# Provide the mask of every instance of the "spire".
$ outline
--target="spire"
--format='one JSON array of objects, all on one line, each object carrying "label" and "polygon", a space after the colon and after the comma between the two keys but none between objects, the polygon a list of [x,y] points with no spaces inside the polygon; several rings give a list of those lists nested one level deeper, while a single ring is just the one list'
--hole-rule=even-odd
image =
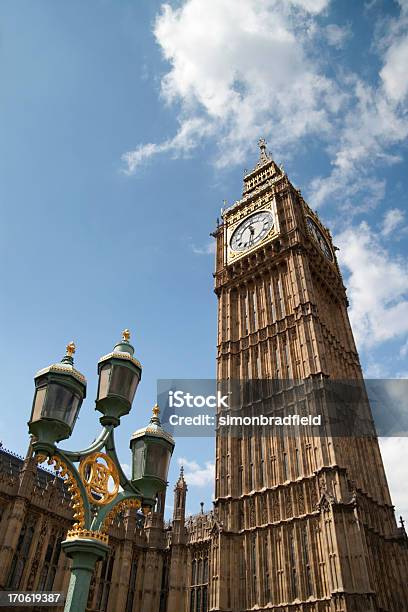
[{"label": "spire", "polygon": [[263,185],[269,181],[277,178],[283,176],[283,171],[277,166],[268,150],[265,138],[261,138],[258,140],[259,154],[259,158],[254,169],[250,171],[246,171],[244,174],[244,185],[243,196],[257,189],[262,188]]},{"label": "spire", "polygon": [[175,491],[178,489],[183,489],[183,488],[187,489],[186,480],[185,482],[184,475],[184,467],[182,464],[180,467],[180,472],[179,477],[176,483],[175,490]]},{"label": "spire", "polygon": [[264,138],[260,138],[258,142],[258,144],[260,151],[259,165],[261,165],[271,160],[271,157],[267,149],[267,143],[265,139]]},{"label": "spire", "polygon": [[174,500],[173,523],[173,533],[174,541],[182,541],[184,537],[184,526],[186,506],[187,485],[184,476],[184,468],[182,464],[180,467],[180,474],[174,489]]}]

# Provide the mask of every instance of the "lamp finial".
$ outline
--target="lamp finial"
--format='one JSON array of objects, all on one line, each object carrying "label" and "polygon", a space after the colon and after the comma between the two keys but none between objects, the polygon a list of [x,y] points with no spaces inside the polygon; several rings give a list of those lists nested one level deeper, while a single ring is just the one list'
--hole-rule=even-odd
[{"label": "lamp finial", "polygon": [[123,341],[128,342],[129,342],[131,334],[130,335],[130,331],[127,327],[124,331],[123,329],[122,335]]},{"label": "lamp finial", "polygon": [[75,354],[76,348],[74,341],[71,341],[66,347],[66,351],[65,355],[62,360],[62,363],[66,363],[72,365],[74,364],[73,355]]},{"label": "lamp finial", "polygon": [[76,350],[76,346],[73,340],[66,346],[66,356],[70,356],[72,357],[74,353],[75,355]]}]

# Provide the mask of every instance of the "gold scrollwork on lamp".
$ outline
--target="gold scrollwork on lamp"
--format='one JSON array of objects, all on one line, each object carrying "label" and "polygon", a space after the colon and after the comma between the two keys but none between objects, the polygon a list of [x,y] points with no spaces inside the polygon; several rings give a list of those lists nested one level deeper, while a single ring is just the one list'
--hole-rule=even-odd
[{"label": "gold scrollwork on lamp", "polygon": [[96,452],[84,458],[80,463],[79,468],[80,477],[85,487],[90,503],[97,505],[105,505],[112,501],[117,495],[119,487],[119,475],[115,465],[109,456],[104,453]]},{"label": "gold scrollwork on lamp", "polygon": [[107,533],[110,526],[112,525],[115,518],[118,514],[127,510],[128,509],[134,508],[137,510],[141,508],[141,503],[138,499],[130,498],[122,501],[115,505],[113,509],[107,514],[100,529],[100,532]]},{"label": "gold scrollwork on lamp", "polygon": [[48,461],[46,455],[42,453],[37,453],[34,460],[39,464],[47,460],[48,465],[53,466],[54,470],[63,481],[70,495],[72,506],[74,522],[71,532],[76,532],[84,528],[85,516],[83,503],[80,491],[76,480],[70,472],[69,468],[61,458],[54,455],[48,458]]}]

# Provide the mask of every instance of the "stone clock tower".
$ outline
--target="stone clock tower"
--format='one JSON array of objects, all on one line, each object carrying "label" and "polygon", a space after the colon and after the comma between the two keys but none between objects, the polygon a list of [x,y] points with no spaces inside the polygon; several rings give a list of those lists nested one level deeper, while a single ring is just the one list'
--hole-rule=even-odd
[{"label": "stone clock tower", "polygon": [[[215,515],[217,519],[211,549],[209,595],[209,610],[239,612],[254,610],[274,610],[282,612],[352,612],[399,611],[408,609],[408,557],[406,543],[396,523],[376,435],[362,437],[323,435],[276,436],[266,432],[262,435],[218,435],[216,451]],[[347,299],[330,233],[268,153],[265,141],[260,139],[260,158],[254,170],[245,175],[242,198],[223,211],[222,222],[215,231],[216,245],[215,291],[218,297],[218,380],[290,379],[294,381],[362,380],[362,373],[347,312]],[[256,413],[255,399],[251,409]]]}]

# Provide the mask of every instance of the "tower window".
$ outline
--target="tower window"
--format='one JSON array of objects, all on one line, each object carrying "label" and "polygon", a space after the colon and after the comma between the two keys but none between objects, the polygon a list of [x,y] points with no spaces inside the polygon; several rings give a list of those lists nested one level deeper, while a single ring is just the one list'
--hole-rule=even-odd
[{"label": "tower window", "polygon": [[294,539],[293,535],[290,536],[289,547],[290,562],[291,574],[291,588],[292,594],[291,592],[292,600],[296,598],[298,594],[297,580],[296,565],[295,550]]},{"label": "tower window", "polygon": [[285,343],[284,348],[285,359],[286,365],[286,373],[288,378],[292,378],[292,373],[291,362],[290,351],[288,343]]},{"label": "tower window", "polygon": [[258,306],[257,293],[255,288],[252,295],[253,301],[253,323],[254,327],[253,330],[255,331],[257,330],[259,325],[258,318]]},{"label": "tower window", "polygon": [[260,379],[262,378],[262,368],[260,351],[258,349],[257,353],[257,357],[256,362],[257,366],[257,370],[256,375],[257,373],[257,378]]},{"label": "tower window", "polygon": [[289,477],[288,472],[289,474],[288,465],[288,457],[286,452],[284,452],[283,455],[283,477],[284,481],[287,481]]},{"label": "tower window", "polygon": [[276,346],[275,351],[275,366],[276,378],[280,378],[280,357],[279,350],[278,346]]},{"label": "tower window", "polygon": [[299,454],[299,450],[297,447],[295,450],[295,462],[296,476],[297,478],[300,474]]},{"label": "tower window", "polygon": [[278,293],[279,304],[280,316],[283,317],[286,315],[285,303],[284,298],[282,283],[281,279],[279,278],[277,283]]},{"label": "tower window", "polygon": [[251,562],[253,590],[253,596],[255,602],[256,600],[257,594],[256,592],[257,578],[257,574],[256,551],[256,536],[257,535],[253,534],[251,540]]},{"label": "tower window", "polygon": [[308,547],[309,547],[307,531],[307,527],[304,527],[302,531],[302,540],[303,560],[306,572],[306,587],[308,596],[312,595],[312,586],[311,569],[309,559],[309,554]]},{"label": "tower window", "polygon": [[248,294],[244,294],[243,305],[243,334],[246,335],[249,333],[248,318]]},{"label": "tower window", "polygon": [[275,302],[273,286],[272,280],[269,284],[269,297],[270,305],[271,317],[273,323],[276,319],[276,315]]}]

